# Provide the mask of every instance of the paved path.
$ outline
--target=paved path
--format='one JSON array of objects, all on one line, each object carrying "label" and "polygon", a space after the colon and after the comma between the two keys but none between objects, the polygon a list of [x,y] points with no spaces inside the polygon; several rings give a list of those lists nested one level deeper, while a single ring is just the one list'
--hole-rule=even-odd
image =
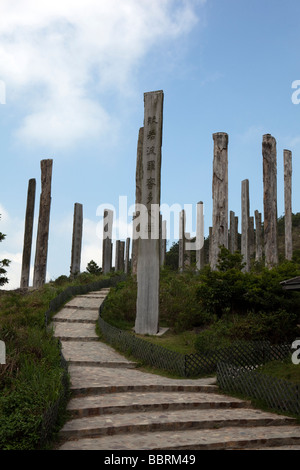
[{"label": "paved path", "polygon": [[128,360],[98,339],[95,329],[99,307],[110,289],[104,289],[82,296],[77,296],[64,306],[53,318],[54,334],[61,339],[63,354],[69,363],[72,397],[68,405],[70,418],[60,431],[59,450],[160,450],[265,449],[300,450],[300,427],[290,418],[253,409],[248,402],[219,394],[214,378],[195,379],[171,379],[143,372],[135,368],[136,364]]}]

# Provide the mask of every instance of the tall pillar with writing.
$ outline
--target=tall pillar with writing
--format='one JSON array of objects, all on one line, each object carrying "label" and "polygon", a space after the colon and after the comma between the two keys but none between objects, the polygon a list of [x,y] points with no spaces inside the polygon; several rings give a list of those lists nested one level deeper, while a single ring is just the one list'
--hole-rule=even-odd
[{"label": "tall pillar with writing", "polygon": [[159,223],[160,213],[161,171],[162,121],[163,123],[163,91],[144,93],[144,133],[142,163],[141,204],[147,208],[144,216],[141,221],[140,236],[138,247],[137,282],[137,303],[135,327],[135,332],[143,335],[147,334],[154,335],[158,333],[159,327],[159,291],[160,257]]},{"label": "tall pillar with writing", "polygon": [[139,206],[141,203],[141,183],[143,175],[142,174],[142,161],[143,149],[144,129],[142,126],[139,130],[138,140],[137,147],[136,172],[136,186],[135,207],[135,211],[133,215],[133,224],[132,247],[132,275],[137,275],[137,269],[138,247],[138,241],[139,243],[138,233],[140,229],[140,226],[138,222],[139,214],[140,216]]}]

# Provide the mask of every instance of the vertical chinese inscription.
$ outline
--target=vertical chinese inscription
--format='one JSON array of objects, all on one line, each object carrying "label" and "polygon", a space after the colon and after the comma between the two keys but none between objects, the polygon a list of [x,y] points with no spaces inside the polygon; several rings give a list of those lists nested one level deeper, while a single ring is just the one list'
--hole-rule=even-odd
[{"label": "vertical chinese inscription", "polygon": [[157,333],[159,328],[158,324],[159,318],[159,280],[160,264],[159,215],[161,180],[161,157],[162,135],[163,107],[163,100],[164,96],[162,91],[144,93],[144,133],[142,159],[142,163],[141,198],[140,203],[145,207],[144,216],[140,218],[141,227],[138,248],[137,281],[138,288],[137,297],[137,304],[135,328],[136,333],[153,335]]},{"label": "vertical chinese inscription", "polygon": [[143,151],[144,129],[142,126],[139,130],[137,147],[136,170],[136,182],[135,205],[135,211],[133,215],[133,223],[132,246],[132,275],[137,275],[137,269],[138,249],[140,228],[139,217],[140,215],[139,206],[141,203],[141,185],[143,176],[142,159]]}]

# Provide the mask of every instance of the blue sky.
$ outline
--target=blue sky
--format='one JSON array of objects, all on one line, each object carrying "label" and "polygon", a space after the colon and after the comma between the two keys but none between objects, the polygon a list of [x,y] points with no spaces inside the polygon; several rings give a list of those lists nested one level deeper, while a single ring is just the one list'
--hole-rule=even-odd
[{"label": "blue sky", "polygon": [[[82,270],[92,258],[101,265],[101,218],[97,212],[98,206],[112,204],[118,213],[120,196],[127,196],[128,207],[134,203],[136,153],[138,130],[143,124],[143,92],[164,90],[164,107],[161,202],[167,204],[195,204],[202,199],[204,203],[206,237],[212,218],[212,194],[213,132],[229,133],[229,209],[240,215],[241,180],[249,178],[251,216],[256,209],[263,212],[262,135],[270,132],[277,140],[278,188],[278,215],[284,214],[283,183],[283,149],[293,151],[293,212],[300,212],[297,176],[300,172],[300,105],[292,103],[292,82],[300,80],[299,59],[300,41],[298,24],[300,5],[298,0],[107,0],[42,1],[38,0],[0,0],[0,82],[5,85],[5,104],[0,104],[0,153],[1,157],[0,228],[7,236],[0,246],[0,259],[6,257],[13,260],[7,274],[11,283],[3,288],[14,288],[19,286],[28,179],[37,178],[35,221],[32,260],[33,266],[40,190],[40,159],[53,158],[52,199],[47,273],[48,280],[70,272],[73,207],[75,202],[83,203],[84,223]],[[116,227],[130,227],[130,215]],[[171,242],[175,238],[169,227]],[[186,231],[195,231],[195,224]]]}]

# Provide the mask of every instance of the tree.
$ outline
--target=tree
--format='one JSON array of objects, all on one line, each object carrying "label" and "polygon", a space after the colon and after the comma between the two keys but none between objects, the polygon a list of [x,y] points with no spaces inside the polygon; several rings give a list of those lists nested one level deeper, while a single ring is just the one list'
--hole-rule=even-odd
[{"label": "tree", "polygon": [[[5,275],[6,274],[6,270],[5,268],[9,266],[10,262],[8,259],[2,259],[4,260],[0,260],[0,286],[4,285],[4,284],[8,283],[9,280],[8,279]],[[1,242],[5,239],[6,235],[0,232],[0,242]],[[1,220],[1,216],[0,214],[0,218]]]},{"label": "tree", "polygon": [[102,271],[102,269],[98,266],[94,260],[91,260],[88,264],[86,269],[88,273],[93,274],[100,274]]}]

